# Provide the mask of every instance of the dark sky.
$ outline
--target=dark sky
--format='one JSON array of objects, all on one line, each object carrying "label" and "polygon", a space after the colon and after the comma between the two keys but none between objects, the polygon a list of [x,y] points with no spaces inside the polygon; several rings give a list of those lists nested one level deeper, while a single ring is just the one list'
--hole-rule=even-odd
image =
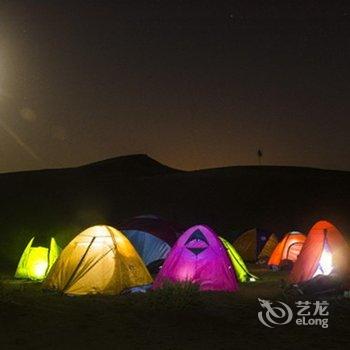
[{"label": "dark sky", "polygon": [[168,165],[184,169],[194,169],[219,166],[256,164],[258,147],[264,150],[263,163],[274,165],[297,165],[350,170],[350,8],[346,8],[347,1],[209,1],[48,1],[2,1],[0,8],[0,171],[9,171],[50,167],[72,166],[116,156],[134,153],[145,153]]}]

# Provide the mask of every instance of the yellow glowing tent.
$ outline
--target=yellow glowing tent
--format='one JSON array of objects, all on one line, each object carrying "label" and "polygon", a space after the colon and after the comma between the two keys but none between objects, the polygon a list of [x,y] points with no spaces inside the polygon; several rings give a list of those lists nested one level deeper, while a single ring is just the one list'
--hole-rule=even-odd
[{"label": "yellow glowing tent", "polygon": [[44,282],[44,288],[61,292],[72,295],[99,294],[106,294],[111,295],[118,294],[126,289],[137,286],[146,285],[152,283],[152,279],[142,260],[128,239],[120,231],[108,226],[95,226],[87,229],[74,238],[65,248]]},{"label": "yellow glowing tent", "polygon": [[266,243],[261,251],[258,256],[258,260],[267,262],[268,259],[272,254],[274,250],[279,242],[277,237],[275,234],[271,234]]},{"label": "yellow glowing tent", "polygon": [[37,280],[43,280],[51,268],[58,257],[60,253],[61,249],[57,244],[54,238],[51,238],[49,248],[38,246],[40,247],[32,247],[35,238],[33,237],[28,244],[23,252],[16,270],[15,278],[19,278]]},{"label": "yellow glowing tent", "polygon": [[266,231],[254,228],[245,232],[236,239],[233,244],[235,248],[241,257],[246,261],[252,262],[255,261],[267,260],[272,253],[278,242],[277,236]]}]

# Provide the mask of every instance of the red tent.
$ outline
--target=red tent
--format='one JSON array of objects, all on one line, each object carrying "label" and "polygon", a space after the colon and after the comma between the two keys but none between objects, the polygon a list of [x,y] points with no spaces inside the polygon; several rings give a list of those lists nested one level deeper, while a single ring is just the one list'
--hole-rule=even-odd
[{"label": "red tent", "polygon": [[289,278],[292,283],[297,283],[309,280],[315,276],[320,274],[327,275],[335,269],[340,272],[345,272],[348,268],[349,258],[350,254],[349,247],[339,230],[329,222],[325,221],[318,221],[311,229],[308,234],[307,238],[290,274]]}]

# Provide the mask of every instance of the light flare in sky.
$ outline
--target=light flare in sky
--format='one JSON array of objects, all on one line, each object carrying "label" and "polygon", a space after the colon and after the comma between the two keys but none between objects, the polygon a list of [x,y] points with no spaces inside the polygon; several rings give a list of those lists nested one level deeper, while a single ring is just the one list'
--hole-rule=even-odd
[{"label": "light flare in sky", "polygon": [[32,148],[28,145],[7,125],[0,119],[0,126],[7,134],[11,136],[22,149],[41,165],[44,166],[44,163],[42,159],[36,154]]}]

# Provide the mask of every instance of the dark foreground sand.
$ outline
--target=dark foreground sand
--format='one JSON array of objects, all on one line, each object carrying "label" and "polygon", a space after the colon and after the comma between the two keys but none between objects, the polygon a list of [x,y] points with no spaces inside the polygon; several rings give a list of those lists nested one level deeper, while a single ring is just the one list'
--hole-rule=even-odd
[{"label": "dark foreground sand", "polygon": [[258,283],[241,285],[238,293],[191,293],[173,296],[169,293],[154,293],[108,297],[70,297],[46,294],[41,291],[40,284],[14,281],[5,274],[1,274],[0,297],[0,349],[76,349],[90,348],[95,349],[253,349],[257,348],[288,349],[347,349],[350,339],[350,300],[330,300],[329,328],[299,326],[291,324],[268,329],[258,321],[257,313],[261,310],[257,298],[281,300],[291,303],[291,300],[286,300],[281,291],[280,280],[286,276],[283,272],[275,274],[262,269],[254,269],[263,279]]}]

